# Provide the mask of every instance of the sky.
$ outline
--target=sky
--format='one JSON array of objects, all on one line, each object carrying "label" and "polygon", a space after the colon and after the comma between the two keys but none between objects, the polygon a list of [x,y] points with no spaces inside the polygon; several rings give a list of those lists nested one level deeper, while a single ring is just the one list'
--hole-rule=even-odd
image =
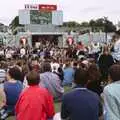
[{"label": "sky", "polygon": [[17,15],[18,15],[18,10],[20,9],[24,9],[24,4],[57,4],[59,10],[63,10],[64,21],[75,21],[79,22],[88,21],[92,19],[95,19],[103,17],[108,17],[108,19],[112,21],[116,24],[119,20],[120,22],[120,0],[85,0],[0,0],[0,22],[5,23],[3,24],[9,25],[13,18]]}]

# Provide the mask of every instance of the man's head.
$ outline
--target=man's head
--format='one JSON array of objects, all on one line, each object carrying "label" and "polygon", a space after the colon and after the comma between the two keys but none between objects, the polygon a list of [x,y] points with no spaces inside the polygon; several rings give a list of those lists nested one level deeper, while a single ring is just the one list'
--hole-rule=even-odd
[{"label": "man's head", "polygon": [[117,65],[112,65],[109,70],[109,74],[111,79],[112,79],[113,82],[118,81],[120,80],[120,65],[116,64]]},{"label": "man's head", "polygon": [[32,86],[37,85],[38,85],[40,81],[40,77],[39,73],[36,72],[36,71],[32,71],[28,73],[26,77],[27,81],[28,81],[28,85]]},{"label": "man's head", "polygon": [[42,71],[45,72],[51,72],[51,66],[49,62],[44,62],[42,66]]},{"label": "man's head", "polygon": [[77,68],[78,64],[77,62],[74,62],[73,65],[74,68]]},{"label": "man's head", "polygon": [[17,80],[22,80],[22,74],[19,68],[17,67],[12,67],[11,69],[10,67],[7,73],[7,79],[10,80],[12,79]]},{"label": "man's head", "polygon": [[87,71],[82,68],[80,68],[76,70],[74,78],[74,82],[78,85],[86,86],[84,85],[86,85],[88,80],[87,79]]}]

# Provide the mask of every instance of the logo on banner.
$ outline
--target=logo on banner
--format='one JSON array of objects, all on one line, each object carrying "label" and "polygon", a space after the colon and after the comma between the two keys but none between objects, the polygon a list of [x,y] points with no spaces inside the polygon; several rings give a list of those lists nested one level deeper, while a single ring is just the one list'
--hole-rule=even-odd
[{"label": "logo on banner", "polygon": [[71,45],[75,42],[74,41],[73,37],[68,37],[67,40],[67,44],[69,45]]},{"label": "logo on banner", "polygon": [[26,45],[27,43],[27,38],[26,37],[22,37],[21,39],[20,37],[20,44],[22,45]]}]

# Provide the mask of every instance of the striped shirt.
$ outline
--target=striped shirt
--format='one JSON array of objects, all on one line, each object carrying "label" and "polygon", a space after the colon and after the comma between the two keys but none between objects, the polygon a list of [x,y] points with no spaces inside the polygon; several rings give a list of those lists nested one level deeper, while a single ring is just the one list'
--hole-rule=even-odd
[{"label": "striped shirt", "polygon": [[0,83],[6,80],[6,71],[4,69],[0,69]]},{"label": "striped shirt", "polygon": [[61,85],[61,80],[58,78],[60,77],[55,74],[51,72],[46,72],[41,74],[40,75],[40,86],[44,87],[44,88],[48,89],[48,90],[54,97],[54,99],[57,99],[63,95],[64,90],[62,86]]}]

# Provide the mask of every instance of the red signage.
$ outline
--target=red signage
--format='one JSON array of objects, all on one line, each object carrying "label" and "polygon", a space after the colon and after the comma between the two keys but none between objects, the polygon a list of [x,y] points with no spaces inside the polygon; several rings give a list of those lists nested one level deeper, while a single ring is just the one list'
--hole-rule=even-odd
[{"label": "red signage", "polygon": [[25,9],[30,10],[34,10],[47,11],[56,11],[57,9],[57,5],[53,5],[43,4],[25,4]]},{"label": "red signage", "polygon": [[74,41],[73,37],[68,37],[67,40],[67,44],[69,45],[71,45],[75,42]]},{"label": "red signage", "polygon": [[21,39],[20,37],[20,44],[22,45],[26,45],[27,41],[27,38],[26,37],[22,37]]},{"label": "red signage", "polygon": [[40,4],[39,6],[39,10],[46,11],[53,11],[57,10],[57,5],[52,5]]}]

